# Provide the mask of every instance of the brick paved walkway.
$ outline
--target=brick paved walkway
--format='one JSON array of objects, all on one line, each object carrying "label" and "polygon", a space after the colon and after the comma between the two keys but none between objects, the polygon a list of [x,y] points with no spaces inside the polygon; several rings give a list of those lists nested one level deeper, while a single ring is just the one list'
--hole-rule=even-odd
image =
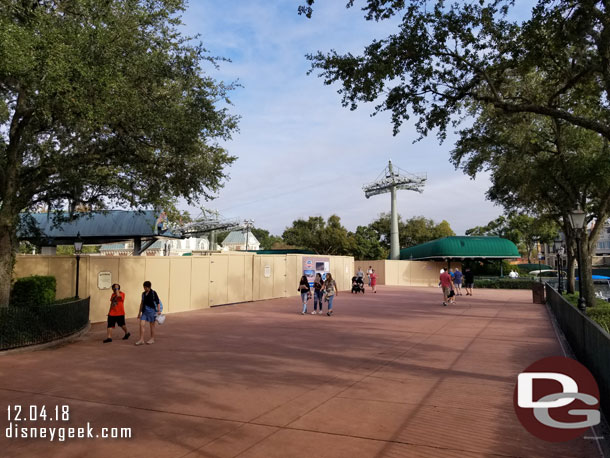
[{"label": "brick paved walkway", "polygon": [[[562,444],[545,443],[528,434],[517,421],[511,404],[516,375],[536,359],[562,353],[544,307],[532,304],[530,291],[475,290],[474,298],[459,297],[456,306],[442,308],[437,288],[379,287],[379,293],[355,296],[342,292],[335,302],[335,316],[301,316],[297,298],[241,304],[169,316],[153,346],[134,347],[135,339],[102,344],[106,326],[98,324],[78,342],[55,349],[0,356],[0,457],[124,457],[128,458],[279,457],[460,457],[498,456],[543,457],[597,457],[597,449],[593,441],[582,439]],[[70,426],[132,427],[133,439],[70,439],[63,443],[34,439],[5,439],[7,404],[34,405],[70,405]],[[128,326],[135,335],[136,321],[128,320]]]}]

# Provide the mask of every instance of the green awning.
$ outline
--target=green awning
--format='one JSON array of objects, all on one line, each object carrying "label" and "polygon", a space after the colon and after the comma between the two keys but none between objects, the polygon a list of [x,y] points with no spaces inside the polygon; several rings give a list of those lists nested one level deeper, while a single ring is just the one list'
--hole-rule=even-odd
[{"label": "green awning", "polygon": [[453,236],[455,237],[446,237],[408,248],[400,250],[400,259],[407,260],[434,260],[457,259],[509,259],[520,258],[521,256],[516,246],[512,241],[498,237]]}]

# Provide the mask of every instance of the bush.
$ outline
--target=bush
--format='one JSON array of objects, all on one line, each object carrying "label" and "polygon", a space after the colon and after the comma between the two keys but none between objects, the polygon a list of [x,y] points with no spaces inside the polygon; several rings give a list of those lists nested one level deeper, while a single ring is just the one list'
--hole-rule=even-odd
[{"label": "bush", "polygon": [[[593,307],[587,307],[586,312],[587,316],[601,326],[606,332],[610,334],[610,303],[601,299],[596,299],[596,305]],[[577,307],[579,295],[578,293],[564,293],[563,296],[566,300],[574,306]]]},{"label": "bush", "polygon": [[474,284],[475,288],[507,289],[532,289],[533,284],[537,282],[533,280],[525,280],[504,278],[492,279],[485,279],[477,280],[475,277],[475,282]]},{"label": "bush", "polygon": [[52,276],[31,276],[18,279],[13,286],[11,296],[10,305],[14,307],[26,307],[52,304],[55,300],[56,288],[56,279]]},{"label": "bush", "polygon": [[610,334],[610,304],[606,303],[606,305],[598,305],[592,308],[587,308],[587,316],[593,320],[601,326],[606,332]]}]

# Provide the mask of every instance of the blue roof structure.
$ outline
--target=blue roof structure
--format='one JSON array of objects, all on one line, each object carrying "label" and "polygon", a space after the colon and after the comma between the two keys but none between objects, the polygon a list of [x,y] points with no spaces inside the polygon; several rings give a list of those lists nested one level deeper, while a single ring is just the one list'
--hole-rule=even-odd
[{"label": "blue roof structure", "polygon": [[[79,235],[84,244],[95,244],[110,243],[134,239],[183,238],[168,230],[158,233],[155,226],[158,216],[158,212],[150,210],[136,211],[111,210],[87,213],[77,213],[74,219],[56,224],[52,214],[44,213],[22,214],[23,226],[27,227],[27,220],[34,221],[35,231],[21,229],[18,233],[18,239],[34,241],[39,245],[51,246],[67,244],[72,244]],[[70,215],[66,212],[61,216],[67,220]]]}]

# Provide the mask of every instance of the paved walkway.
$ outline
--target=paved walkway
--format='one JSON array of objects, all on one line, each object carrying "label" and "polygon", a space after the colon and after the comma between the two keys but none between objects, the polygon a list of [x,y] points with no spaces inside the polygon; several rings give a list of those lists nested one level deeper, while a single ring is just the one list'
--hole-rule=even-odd
[{"label": "paved walkway", "polygon": [[[539,358],[562,353],[544,307],[532,304],[530,291],[475,290],[475,297],[459,297],[457,306],[441,307],[437,288],[379,287],[379,293],[355,296],[343,292],[335,301],[336,316],[301,316],[298,298],[240,304],[168,316],[155,345],[134,347],[135,339],[102,344],[106,326],[98,324],[77,343],[35,352],[0,356],[0,457],[125,457],[129,458],[278,457],[460,457],[498,456],[545,457],[597,457],[597,449],[591,440],[579,439],[562,445],[536,440],[518,423],[511,404],[517,373]],[[84,426],[89,421],[97,434],[102,427],[132,427],[132,439],[68,439],[63,443],[37,439],[5,439],[8,405],[45,405],[48,411],[58,404],[70,406],[70,426]],[[128,326],[135,335],[136,321],[128,320]],[[66,423],[47,421],[47,427]]]}]

